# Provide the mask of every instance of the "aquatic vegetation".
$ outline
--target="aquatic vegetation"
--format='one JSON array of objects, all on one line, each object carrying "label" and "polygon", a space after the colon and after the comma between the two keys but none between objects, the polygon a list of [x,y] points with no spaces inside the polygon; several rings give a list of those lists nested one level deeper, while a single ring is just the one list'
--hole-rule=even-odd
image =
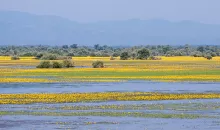
[{"label": "aquatic vegetation", "polygon": [[102,92],[98,93],[99,92],[95,93],[49,93],[19,94],[0,94],[0,104],[20,104],[41,103],[63,103],[84,102],[89,102],[110,101],[132,101],[151,100],[172,100],[193,99],[218,99],[220,98],[220,94],[218,93],[185,93],[181,94],[169,93],[161,93],[141,92]]},{"label": "aquatic vegetation", "polygon": [[194,114],[187,114],[181,113],[183,114],[178,114],[160,113],[153,113],[135,112],[33,112],[15,111],[0,111],[0,114],[1,116],[6,115],[27,115],[44,116],[103,116],[120,117],[134,117],[151,118],[175,118],[188,119],[205,118],[220,118],[217,116],[209,116]]},{"label": "aquatic vegetation", "polygon": [[50,105],[42,106],[32,106],[26,107],[30,110],[60,110],[58,111],[67,110],[81,110],[79,111],[86,110],[126,110],[138,110],[136,111],[143,110],[165,110],[180,111],[184,111],[203,110],[219,110],[220,108],[220,103],[218,102],[210,102],[206,103],[178,103],[172,104],[174,103],[158,104],[120,104],[116,104],[104,105],[106,104],[100,105],[76,105],[78,104],[70,105],[64,105],[54,106]]},{"label": "aquatic vegetation", "polygon": [[0,78],[0,83],[32,83],[39,82],[43,83],[56,82],[56,80],[52,80],[43,78]]}]

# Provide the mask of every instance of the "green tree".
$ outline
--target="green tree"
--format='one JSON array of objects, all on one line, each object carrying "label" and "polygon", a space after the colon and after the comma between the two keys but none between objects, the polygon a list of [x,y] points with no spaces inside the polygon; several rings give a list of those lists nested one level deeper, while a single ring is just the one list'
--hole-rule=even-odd
[{"label": "green tree", "polygon": [[63,45],[62,48],[64,49],[68,49],[68,45]]},{"label": "green tree", "polygon": [[62,66],[62,63],[55,61],[52,63],[52,68],[62,68],[63,64]]},{"label": "green tree", "polygon": [[120,59],[123,60],[128,60],[129,56],[128,52],[122,52],[120,56]]},{"label": "green tree", "polygon": [[70,46],[70,47],[75,49],[79,47],[78,46],[77,44],[73,44],[71,45]]},{"label": "green tree", "polygon": [[142,49],[137,52],[137,59],[146,60],[150,55],[150,53],[148,49],[144,48]]},{"label": "green tree", "polygon": [[63,66],[67,68],[74,67],[74,62],[70,59],[65,59],[67,60],[63,60]]},{"label": "green tree", "polygon": [[100,61],[96,61],[92,63],[93,68],[103,68],[104,66],[104,62]]},{"label": "green tree", "polygon": [[50,68],[51,66],[50,61],[44,61],[40,62],[40,64],[36,67],[39,68]]}]

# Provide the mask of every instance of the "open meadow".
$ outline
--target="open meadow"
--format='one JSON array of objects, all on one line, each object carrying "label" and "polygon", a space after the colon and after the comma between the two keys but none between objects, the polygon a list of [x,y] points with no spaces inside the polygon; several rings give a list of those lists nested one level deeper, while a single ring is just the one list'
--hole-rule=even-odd
[{"label": "open meadow", "polygon": [[[12,129],[17,130],[17,127],[28,129],[123,129],[194,129],[216,129],[220,129],[220,57],[215,57],[211,60],[201,57],[182,56],[170,57],[160,57],[162,60],[121,60],[117,56],[113,61],[108,57],[72,57],[75,67],[73,68],[51,68],[45,69],[35,68],[41,62],[33,57],[20,57],[20,60],[11,60],[11,57],[5,56],[0,56],[0,118],[1,116],[0,126],[4,129]],[[92,68],[92,63],[98,60],[104,62],[104,68]]]}]

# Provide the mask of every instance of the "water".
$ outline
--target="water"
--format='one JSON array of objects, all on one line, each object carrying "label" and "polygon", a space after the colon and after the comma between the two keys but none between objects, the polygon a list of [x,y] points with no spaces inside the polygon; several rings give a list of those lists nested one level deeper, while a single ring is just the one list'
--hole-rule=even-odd
[{"label": "water", "polygon": [[9,130],[7,129],[14,130],[33,129],[45,130],[45,129],[49,130],[50,129],[60,129],[91,130],[89,129],[94,130],[92,129],[99,130],[107,129],[112,130],[122,130],[120,129],[132,130],[136,129],[141,130],[197,130],[219,130],[220,124],[220,120],[218,119],[214,120],[208,119],[194,119],[196,120],[188,119],[146,119],[142,118],[120,117],[122,118],[114,117],[58,117],[38,116],[5,116],[0,119],[0,128],[3,130]]},{"label": "water", "polygon": [[[220,99],[197,99],[195,100],[175,100],[153,101],[111,101],[105,102],[69,103],[47,104],[38,103],[34,104],[18,105],[15,104],[11,105],[0,105],[0,111],[17,112],[48,112],[53,113],[92,112],[131,112],[157,114],[184,114],[206,116],[210,117],[205,117],[192,119],[170,118],[136,117],[129,117],[125,116],[113,117],[109,115],[103,116],[86,115],[84,116],[72,116],[36,115],[27,114],[13,115],[8,114],[0,116],[0,129],[3,130],[43,129],[77,129],[87,130],[89,129],[104,130],[102,129],[117,130],[126,129],[131,130],[135,129],[146,130],[168,130],[172,129],[185,130],[220,130]],[[182,93],[206,93],[210,92],[215,93],[220,93],[220,83],[197,83],[195,82],[173,83],[155,82],[147,81],[127,81],[129,82],[106,83],[83,82],[65,83],[4,83],[0,84],[0,93],[59,93],[82,92],[111,92],[115,91],[122,92],[133,92],[137,91],[144,92]],[[87,110],[79,109],[62,109],[65,107],[72,107],[79,106],[87,108],[94,106],[106,106],[109,105],[126,105],[129,107],[121,109],[104,109],[96,107]],[[147,105],[159,105],[166,106],[159,110],[158,107],[153,108],[144,107]],[[141,106],[138,108],[134,107],[136,106]]]},{"label": "water", "polygon": [[154,82],[148,81],[128,81],[128,82],[106,83],[83,83],[78,82],[72,83],[8,83],[0,84],[1,92],[2,93],[59,93],[80,92],[110,92],[114,91],[123,92],[132,92],[136,91],[145,92],[155,92],[176,93],[201,93],[208,92],[219,93],[220,91],[220,83],[194,83],[190,82],[180,83],[181,82],[175,83]]}]

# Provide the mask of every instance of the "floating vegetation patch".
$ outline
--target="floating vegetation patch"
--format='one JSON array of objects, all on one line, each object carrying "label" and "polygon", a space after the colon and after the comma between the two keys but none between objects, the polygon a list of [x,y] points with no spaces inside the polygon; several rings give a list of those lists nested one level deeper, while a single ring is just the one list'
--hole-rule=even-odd
[{"label": "floating vegetation patch", "polygon": [[188,119],[205,118],[220,118],[217,116],[209,116],[194,114],[183,114],[185,113],[179,114],[173,114],[157,113],[151,114],[153,113],[134,112],[33,112],[15,111],[0,111],[0,115],[2,116],[5,115],[27,115],[44,116],[103,116],[120,117],[134,117],[151,118],[175,118]]},{"label": "floating vegetation patch", "polygon": [[220,97],[220,93],[180,93],[182,94],[174,93],[164,93],[144,92],[97,92],[95,93],[44,93],[24,94],[0,94],[0,104],[20,104],[41,103],[63,103],[84,102],[88,102],[109,101],[132,101],[151,100],[172,100],[193,99],[219,99]]}]

